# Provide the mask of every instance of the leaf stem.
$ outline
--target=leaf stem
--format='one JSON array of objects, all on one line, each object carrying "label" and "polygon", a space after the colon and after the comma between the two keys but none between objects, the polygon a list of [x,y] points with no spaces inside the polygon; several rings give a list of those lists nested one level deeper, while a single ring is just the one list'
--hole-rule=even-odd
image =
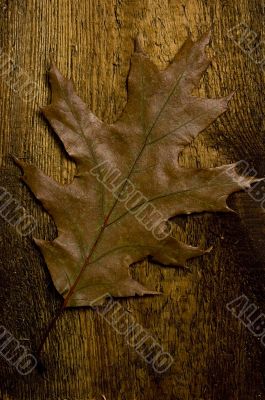
[{"label": "leaf stem", "polygon": [[44,346],[53,328],[62,314],[64,310],[67,306],[71,297],[73,294],[79,282],[86,267],[90,261],[91,257],[93,254],[104,231],[107,225],[112,212],[116,204],[114,204],[110,210],[107,216],[104,220],[104,224],[102,226],[97,238],[96,239],[85,261],[83,266],[78,275],[74,283],[71,287],[69,291],[61,305],[57,313],[50,322],[42,338],[36,354],[37,355],[37,359],[39,359],[42,352]]}]

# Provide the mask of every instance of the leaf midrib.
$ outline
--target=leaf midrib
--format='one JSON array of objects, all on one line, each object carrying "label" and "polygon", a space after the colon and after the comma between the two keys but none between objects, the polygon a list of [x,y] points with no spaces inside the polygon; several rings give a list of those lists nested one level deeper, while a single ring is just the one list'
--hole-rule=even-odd
[{"label": "leaf midrib", "polygon": [[[158,113],[154,121],[151,126],[147,132],[143,145],[136,158],[132,165],[132,166],[117,196],[106,217],[98,235],[97,236],[86,258],[84,263],[67,295],[64,301],[64,307],[66,307],[76,288],[86,268],[89,264],[92,256],[107,226],[109,219],[117,204],[119,200],[118,201],[119,196],[127,185],[129,179],[132,174],[134,169],[142,155],[144,151],[147,144],[148,139],[163,112],[174,93],[184,73],[181,73],[159,112]],[[83,134],[84,134],[82,128],[80,127]]]}]

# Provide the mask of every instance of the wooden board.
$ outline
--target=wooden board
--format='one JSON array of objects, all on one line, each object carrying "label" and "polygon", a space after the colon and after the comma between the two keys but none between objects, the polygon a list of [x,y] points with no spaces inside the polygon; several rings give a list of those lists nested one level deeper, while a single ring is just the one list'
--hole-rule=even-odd
[{"label": "wooden board", "polygon": [[[145,50],[161,68],[165,67],[189,34],[196,38],[212,27],[213,39],[209,49],[213,62],[202,82],[199,94],[209,96],[223,96],[236,91],[228,112],[184,151],[180,162],[186,166],[215,166],[244,159],[256,168],[260,176],[265,176],[264,105],[264,73],[256,58],[244,51],[229,37],[234,26],[244,22],[257,34],[256,45],[264,39],[264,4],[259,0],[82,0],[76,2],[68,0],[0,0],[1,42],[0,98],[1,116],[0,146],[1,158],[0,185],[6,188],[37,219],[36,237],[50,239],[56,236],[54,224],[19,179],[21,173],[10,158],[12,154],[33,163],[61,183],[69,182],[74,172],[74,167],[40,113],[39,107],[48,103],[50,98],[47,74],[50,58],[54,59],[63,73],[74,80],[77,91],[97,116],[107,122],[114,121],[126,102],[126,79],[134,46],[133,41],[138,34]],[[2,359],[0,365],[1,399],[6,400],[196,400],[244,400],[265,399],[264,347],[226,308],[227,303],[244,293],[264,313],[265,216],[261,206],[246,193],[238,193],[229,199],[237,214],[203,214],[178,219],[188,241],[215,247],[210,254],[189,263],[192,273],[155,266],[146,262],[132,268],[132,275],[150,287],[161,290],[165,295],[154,298],[123,300],[122,304],[134,317],[174,358],[174,363],[166,373],[159,375],[96,313],[85,309],[65,312],[45,347],[42,359],[47,371],[43,375],[36,371],[23,378]],[[1,324],[34,350],[38,345],[43,331],[57,310],[60,300],[53,286],[43,259],[30,237],[20,237],[12,226],[1,220],[0,231],[0,278]],[[18,92],[25,78],[35,83],[32,101],[25,101],[25,94]],[[4,73],[3,60],[9,60],[14,67]]]}]

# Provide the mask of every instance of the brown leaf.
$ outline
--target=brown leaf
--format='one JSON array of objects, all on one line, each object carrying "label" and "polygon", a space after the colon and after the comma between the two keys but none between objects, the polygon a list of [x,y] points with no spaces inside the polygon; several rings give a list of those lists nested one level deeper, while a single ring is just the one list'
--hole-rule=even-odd
[{"label": "brown leaf", "polygon": [[122,115],[114,124],[108,125],[98,119],[75,93],[71,82],[62,76],[54,64],[51,68],[50,75],[53,102],[42,110],[75,163],[78,171],[70,185],[61,185],[33,166],[17,161],[24,171],[24,180],[55,221],[59,236],[53,241],[35,240],[44,256],[57,290],[64,297],[66,306],[85,306],[102,302],[107,294],[117,297],[151,294],[155,293],[131,278],[129,274],[129,265],[148,256],[165,265],[184,265],[187,259],[204,254],[203,250],[180,242],[175,238],[171,223],[164,223],[174,216],[205,211],[229,211],[226,201],[229,194],[249,186],[253,179],[241,177],[236,173],[234,165],[227,165],[216,168],[202,169],[185,169],[178,166],[178,155],[195,137],[225,111],[230,97],[218,99],[206,99],[192,96],[192,91],[198,84],[209,63],[205,54],[205,48],[209,41],[209,35],[204,35],[196,44],[188,39],[168,67],[161,72],[138,46],[132,58],[128,84],[128,101]]}]

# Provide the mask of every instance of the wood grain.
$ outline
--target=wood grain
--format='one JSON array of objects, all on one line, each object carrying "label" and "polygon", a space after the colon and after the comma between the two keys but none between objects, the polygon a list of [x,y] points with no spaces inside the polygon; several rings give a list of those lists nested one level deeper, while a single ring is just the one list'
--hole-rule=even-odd
[{"label": "wood grain", "polygon": [[[0,45],[16,65],[11,81],[18,82],[18,71],[24,71],[36,85],[35,98],[27,103],[10,85],[10,81],[0,70],[0,86],[1,128],[0,141],[1,163],[0,184],[13,194],[37,220],[36,238],[55,238],[56,231],[52,221],[19,180],[20,172],[10,158],[10,153],[33,163],[60,182],[69,182],[74,172],[74,167],[40,113],[39,107],[48,103],[50,95],[47,79],[47,70],[52,57],[62,72],[74,80],[77,91],[97,116],[108,122],[115,120],[126,102],[126,78],[134,46],[132,41],[139,33],[143,48],[162,69],[169,62],[189,33],[195,38],[212,27],[213,39],[209,49],[213,62],[203,80],[199,93],[208,96],[224,96],[236,90],[230,110],[183,152],[180,163],[186,166],[215,166],[244,159],[251,163],[261,176],[265,176],[264,103],[264,71],[227,36],[230,28],[243,21],[259,34],[259,40],[264,39],[264,8],[261,0],[81,0],[2,1]],[[157,375],[98,314],[86,309],[65,312],[50,336],[43,355],[46,371],[43,375],[35,371],[28,377],[22,377],[2,359],[0,368],[1,400],[88,400],[105,398],[109,400],[244,400],[265,399],[264,347],[226,310],[226,303],[245,293],[264,313],[265,216],[260,206],[244,192],[231,197],[230,202],[237,214],[205,214],[177,219],[185,231],[184,238],[195,244],[214,245],[212,253],[190,263],[191,273],[155,266],[146,262],[132,268],[132,275],[141,282],[164,293],[161,297],[125,300],[121,302],[174,358],[174,364],[165,374]],[[60,300],[53,286],[43,259],[30,238],[22,238],[5,221],[1,220],[0,302],[2,306],[1,323],[18,339],[28,338],[33,350],[37,347],[44,329],[58,307]]]}]

